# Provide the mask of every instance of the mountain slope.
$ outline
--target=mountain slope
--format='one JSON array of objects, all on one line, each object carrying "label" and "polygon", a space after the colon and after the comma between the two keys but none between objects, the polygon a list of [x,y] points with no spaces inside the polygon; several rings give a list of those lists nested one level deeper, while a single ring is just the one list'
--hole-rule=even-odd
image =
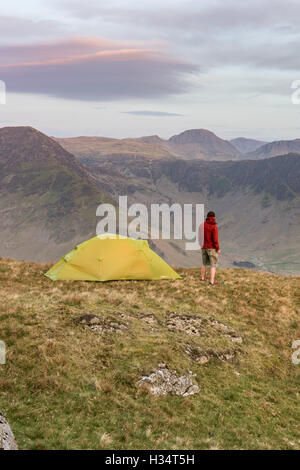
[{"label": "mountain slope", "polygon": [[[201,269],[179,270],[182,279],[174,281],[123,281],[107,283],[69,282],[54,283],[43,275],[49,266],[0,259],[0,281],[2,301],[0,305],[0,337],[7,345],[7,365],[1,367],[0,403],[2,411],[9,421],[20,449],[239,449],[300,449],[299,416],[299,365],[292,364],[292,342],[300,338],[299,311],[299,278],[290,278],[242,270],[219,270],[218,275],[219,287],[213,288],[199,281]],[[161,362],[180,376],[193,372],[192,381],[200,387],[200,393],[187,397],[174,395],[156,396],[136,384],[139,380],[157,369]],[[81,317],[90,315],[94,323],[82,323]]]},{"label": "mountain slope", "polygon": [[79,162],[56,142],[45,135],[30,127],[0,128],[0,212],[3,220],[0,230],[0,256],[8,256],[15,258],[43,261],[57,259],[69,248],[73,248],[77,242],[94,235],[96,222],[96,206],[105,200],[112,201],[95,184],[94,179]]},{"label": "mountain slope", "polygon": [[168,141],[164,139],[163,139],[157,135],[152,135],[150,136],[145,136],[138,138],[132,140],[134,140],[157,145],[163,148],[164,146],[168,147]]},{"label": "mountain slope", "polygon": [[255,151],[260,147],[263,145],[267,144],[267,142],[258,140],[241,137],[230,140],[230,142],[239,152],[243,154]]},{"label": "mountain slope", "polygon": [[263,159],[290,153],[296,153],[300,154],[300,139],[294,139],[296,140],[284,141],[275,141],[264,145],[260,147],[255,151],[249,153],[244,157],[252,159]]},{"label": "mountain slope", "polygon": [[26,163],[34,163],[38,164],[46,161],[53,160],[73,168],[80,174],[86,174],[82,166],[78,163],[76,159],[52,139],[39,131],[29,126],[19,127],[5,127],[0,129],[0,163],[3,168],[16,168],[19,164]]}]

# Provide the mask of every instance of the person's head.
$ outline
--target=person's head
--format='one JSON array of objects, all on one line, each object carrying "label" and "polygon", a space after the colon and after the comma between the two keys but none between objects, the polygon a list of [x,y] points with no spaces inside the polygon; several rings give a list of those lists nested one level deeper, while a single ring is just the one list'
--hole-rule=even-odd
[{"label": "person's head", "polygon": [[210,217],[215,217],[215,212],[211,211],[210,210],[207,214],[207,218]]}]

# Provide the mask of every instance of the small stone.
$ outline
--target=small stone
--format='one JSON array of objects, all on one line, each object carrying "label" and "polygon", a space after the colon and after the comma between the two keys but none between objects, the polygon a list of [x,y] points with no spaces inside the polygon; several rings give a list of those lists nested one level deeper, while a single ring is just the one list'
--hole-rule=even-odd
[{"label": "small stone", "polygon": [[182,395],[185,396],[189,396],[194,394],[199,393],[200,390],[198,386],[197,385],[193,385]]},{"label": "small stone", "polygon": [[242,337],[231,337],[231,341],[237,343],[242,343],[243,341]]},{"label": "small stone", "polygon": [[220,360],[224,361],[228,361],[234,358],[235,354],[233,353],[224,353],[226,354],[222,354],[218,356]]},{"label": "small stone", "polygon": [[199,357],[195,360],[201,364],[207,364],[205,363],[209,362],[209,357],[205,356],[201,356]]}]

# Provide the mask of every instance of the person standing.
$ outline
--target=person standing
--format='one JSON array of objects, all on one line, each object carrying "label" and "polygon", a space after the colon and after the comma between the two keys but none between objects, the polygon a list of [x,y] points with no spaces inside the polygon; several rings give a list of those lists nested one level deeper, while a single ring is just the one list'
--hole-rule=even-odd
[{"label": "person standing", "polygon": [[218,235],[218,228],[216,222],[215,213],[211,210],[207,215],[205,222],[200,226],[199,231],[199,238],[200,244],[202,251],[202,260],[201,277],[201,281],[205,281],[206,267],[210,265],[210,285],[216,286],[217,284],[215,281],[216,267],[217,269],[220,251]]}]

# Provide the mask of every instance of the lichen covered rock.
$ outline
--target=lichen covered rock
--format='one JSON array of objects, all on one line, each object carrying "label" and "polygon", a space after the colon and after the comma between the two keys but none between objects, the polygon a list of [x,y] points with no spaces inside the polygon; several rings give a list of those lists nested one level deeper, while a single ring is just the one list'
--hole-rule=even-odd
[{"label": "lichen covered rock", "polygon": [[138,382],[138,386],[147,388],[152,394],[157,395],[166,395],[167,393],[171,393],[176,395],[187,396],[192,395],[200,391],[199,387],[193,383],[192,378],[195,374],[189,373],[189,375],[179,376],[177,375],[176,371],[170,371],[164,364],[160,364],[157,370],[149,375],[141,378]]}]

